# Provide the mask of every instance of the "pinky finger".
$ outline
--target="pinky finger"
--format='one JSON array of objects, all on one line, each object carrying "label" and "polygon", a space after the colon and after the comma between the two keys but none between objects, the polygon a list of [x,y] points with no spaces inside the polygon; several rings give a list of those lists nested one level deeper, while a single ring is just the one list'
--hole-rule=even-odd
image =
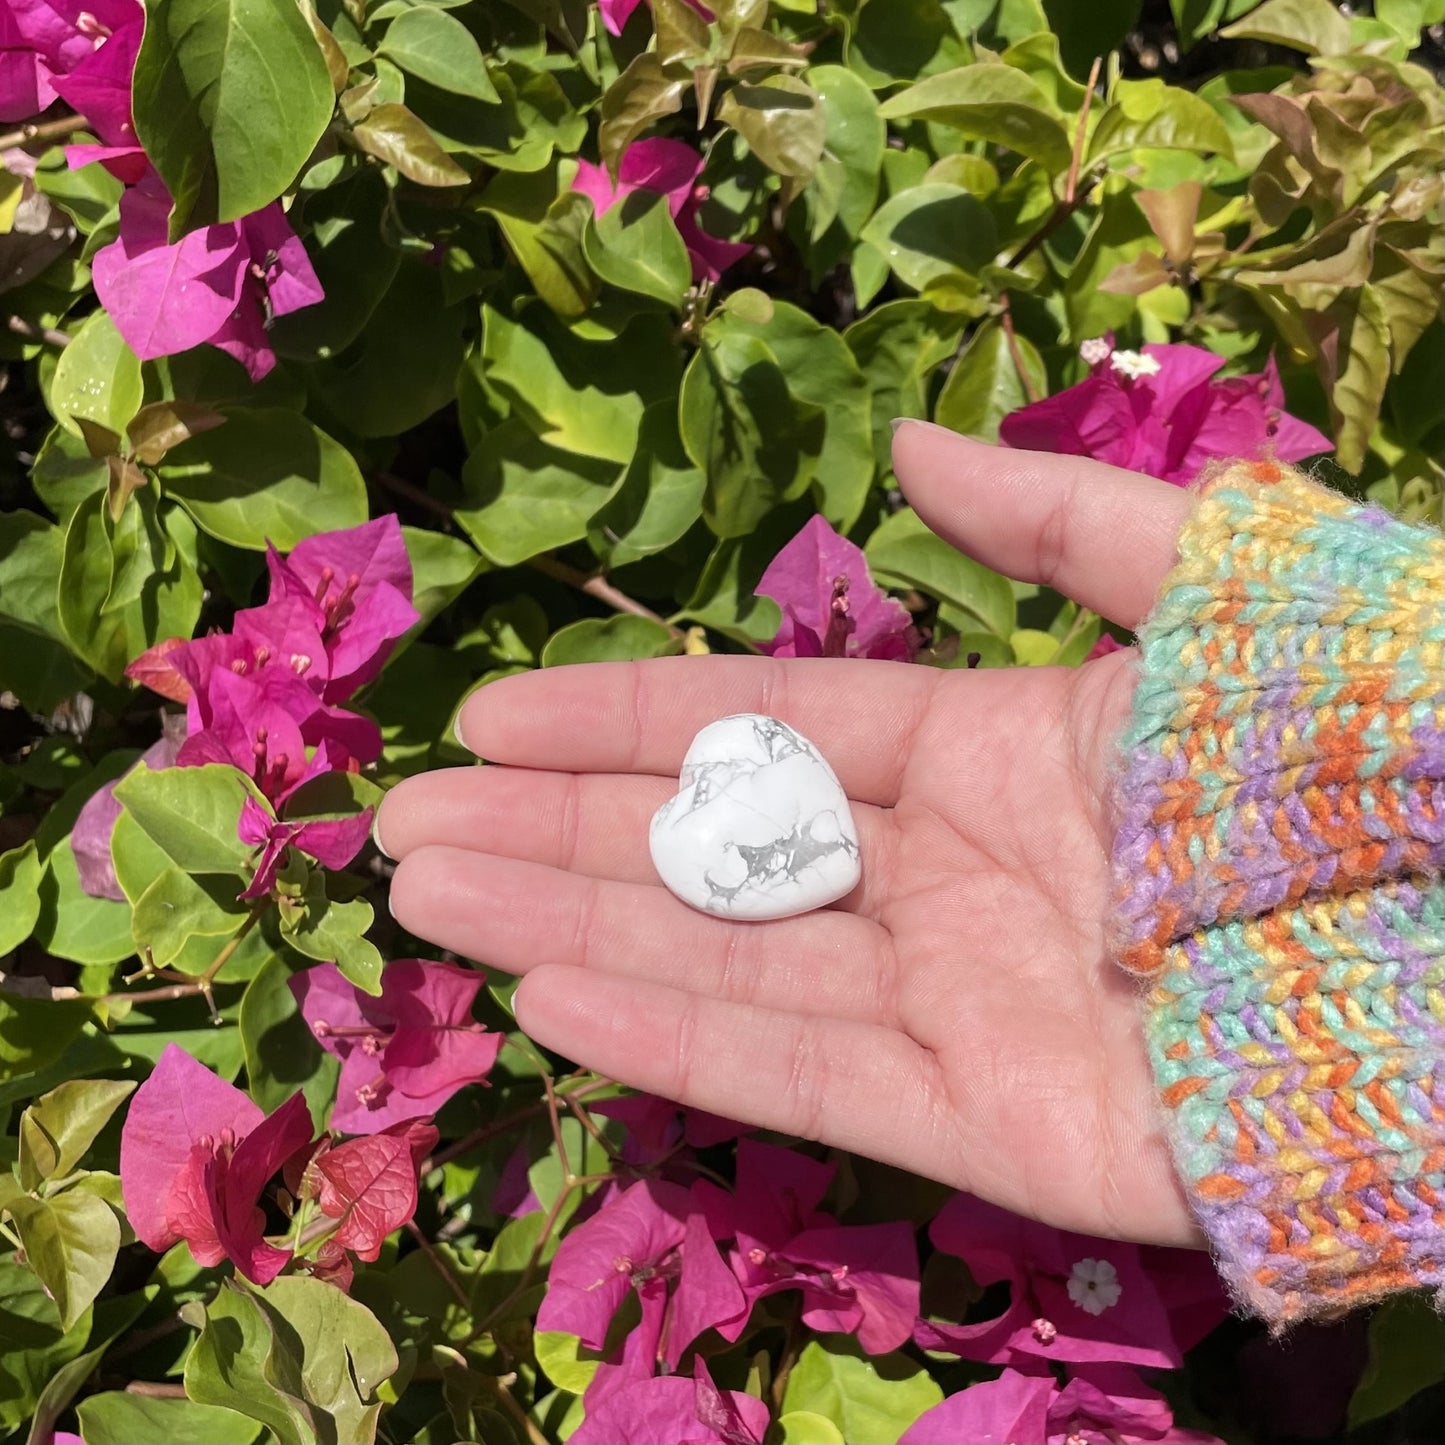
[{"label": "pinky finger", "polygon": [[945,1132],[934,1056],[903,1034],[870,1024],[778,1011],[699,995],[654,982],[625,979],[567,965],[545,965],[530,972],[520,983],[514,1001],[518,1022],[530,1037],[582,1065],[639,1090],[742,1122],[822,1142],[904,1167],[948,1169],[941,1135]]}]

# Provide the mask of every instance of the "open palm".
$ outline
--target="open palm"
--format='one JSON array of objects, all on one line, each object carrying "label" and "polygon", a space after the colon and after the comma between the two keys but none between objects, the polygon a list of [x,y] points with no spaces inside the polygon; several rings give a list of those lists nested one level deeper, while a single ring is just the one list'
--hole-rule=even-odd
[{"label": "open palm", "polygon": [[[525,979],[515,995],[519,1022],[536,1040],[619,1081],[717,1113],[843,1147],[936,1178],[1033,1217],[1080,1231],[1176,1245],[1196,1236],[1170,1165],[1140,1032],[1135,988],[1107,957],[1109,783],[1114,741],[1127,716],[1132,676],[1123,653],[1080,667],[957,672],[874,661],[696,657],[560,668],[498,681],[471,701],[458,732],[492,767],[433,773],[404,782],[388,796],[377,833],[399,864],[391,889],[394,914],[414,934]],[[853,802],[864,868],[861,885],[832,908],[769,923],[728,922],[696,913],[664,890],[648,858],[648,819],[677,786],[677,770],[694,733],[719,716],[763,712],[791,724],[820,746]],[[910,500],[942,537],[1011,576],[1048,583],[1126,627],[1139,621],[1171,560],[1188,499],[1174,487],[1080,459],[994,450],[927,426],[907,425],[894,443],[897,474]]]}]

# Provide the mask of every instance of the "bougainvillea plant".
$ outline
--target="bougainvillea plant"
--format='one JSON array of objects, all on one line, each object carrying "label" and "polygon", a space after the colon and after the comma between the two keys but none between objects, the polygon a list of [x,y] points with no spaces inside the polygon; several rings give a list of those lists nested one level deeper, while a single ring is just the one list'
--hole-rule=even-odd
[{"label": "bougainvillea plant", "polygon": [[483,959],[437,955],[388,916],[389,865],[369,839],[384,790],[423,768],[473,765],[451,728],[465,696],[525,668],[703,651],[882,659],[902,667],[1076,666],[1128,644],[1088,612],[949,551],[902,502],[890,470],[888,419],[912,416],[1005,445],[1088,455],[1184,484],[1219,456],[1277,454],[1415,520],[1440,520],[1444,419],[1441,0],[1120,0],[602,0],[0,0],[0,1396],[0,1441],[832,1444],[839,1442],[1408,1440],[1445,1435],[1442,1326],[1411,1299],[1276,1343],[1229,1310],[1206,1256],[1066,1234],[864,1160],[626,1091],[527,1040],[510,1014],[511,982]]}]

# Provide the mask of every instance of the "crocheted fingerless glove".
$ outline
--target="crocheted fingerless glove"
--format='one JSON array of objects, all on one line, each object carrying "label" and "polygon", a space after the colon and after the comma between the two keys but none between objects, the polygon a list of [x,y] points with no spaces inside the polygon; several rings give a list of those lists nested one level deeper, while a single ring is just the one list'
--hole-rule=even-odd
[{"label": "crocheted fingerless glove", "polygon": [[1432,1286],[1445,1310],[1445,649],[1445,547],[1439,534],[1351,501],[1276,463],[1237,464],[1205,480],[1159,602],[1139,633],[1141,664],[1117,795],[1120,822],[1114,847],[1116,953],[1125,967],[1148,978],[1146,1036],[1178,1166],[1222,1272],[1239,1301],[1278,1328],[1303,1317],[1326,1317],[1403,1288]]}]

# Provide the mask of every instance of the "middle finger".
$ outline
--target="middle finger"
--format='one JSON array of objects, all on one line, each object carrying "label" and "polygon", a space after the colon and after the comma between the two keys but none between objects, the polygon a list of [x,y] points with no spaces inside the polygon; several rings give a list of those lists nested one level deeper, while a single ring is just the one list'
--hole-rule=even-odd
[{"label": "middle finger", "polygon": [[[678,790],[676,780],[646,775],[573,773],[489,765],[423,773],[400,783],[387,794],[376,821],[375,838],[382,851],[398,862],[422,846],[450,846],[527,861],[597,879],[655,885],[659,880],[648,849],[648,826],[657,808]],[[863,882],[833,908],[877,918],[886,897],[895,826],[891,811],[855,802],[850,805],[858,832],[863,866]]]}]

